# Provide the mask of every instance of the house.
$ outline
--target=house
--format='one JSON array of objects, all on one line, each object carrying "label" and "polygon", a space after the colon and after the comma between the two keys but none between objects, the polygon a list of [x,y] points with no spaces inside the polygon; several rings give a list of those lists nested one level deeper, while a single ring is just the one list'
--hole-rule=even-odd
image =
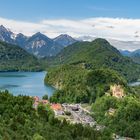
[{"label": "house", "polygon": [[62,108],[61,104],[57,103],[58,104],[51,104],[51,108],[54,110],[62,110]]},{"label": "house", "polygon": [[37,96],[35,96],[33,97],[35,102],[39,102],[40,100],[41,99]]},{"label": "house", "polygon": [[63,115],[64,113],[63,109],[61,105],[62,104],[56,103],[58,104],[51,104],[51,108],[55,113],[55,115]]},{"label": "house", "polygon": [[37,108],[40,102],[41,103],[44,105],[48,104],[50,102],[47,100],[39,100],[41,99],[37,96],[33,97],[34,101],[33,108],[37,109]]}]

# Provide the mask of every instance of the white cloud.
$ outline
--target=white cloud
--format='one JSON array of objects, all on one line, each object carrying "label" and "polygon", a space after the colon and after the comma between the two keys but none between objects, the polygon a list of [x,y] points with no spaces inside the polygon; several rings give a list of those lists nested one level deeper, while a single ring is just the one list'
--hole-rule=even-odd
[{"label": "white cloud", "polygon": [[58,19],[54,20],[48,19],[43,20],[35,23],[31,22],[19,21],[6,19],[4,18],[0,18],[0,24],[4,25],[5,27],[9,28],[14,32],[18,33],[20,32],[30,36],[36,32],[40,32],[39,31],[45,34],[50,37],[54,37],[58,35],[63,33],[71,35],[75,37],[84,36],[91,36],[98,37],[109,38],[127,41],[140,41],[140,19],[134,19],[114,18],[105,18],[102,17],[98,18],[91,18],[80,20],[76,20]]},{"label": "white cloud", "polygon": [[23,33],[30,36],[31,35],[36,32],[39,31],[45,31],[43,30],[47,27],[38,23],[34,23],[21,21],[12,20],[1,18],[0,19],[0,24],[5,26],[5,27],[10,29],[12,31],[16,33]]}]

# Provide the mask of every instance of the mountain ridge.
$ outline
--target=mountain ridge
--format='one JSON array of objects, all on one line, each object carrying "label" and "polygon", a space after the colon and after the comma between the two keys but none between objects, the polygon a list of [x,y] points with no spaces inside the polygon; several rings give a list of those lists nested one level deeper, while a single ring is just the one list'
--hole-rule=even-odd
[{"label": "mountain ridge", "polygon": [[119,50],[118,50],[110,44],[107,40],[103,39],[97,39],[91,42],[78,42],[71,45],[65,48],[49,62],[49,65],[54,66],[56,66],[62,64],[75,64],[84,65],[85,67],[89,67],[92,69],[103,67],[105,68],[109,68],[117,71],[123,75],[128,81],[134,81],[138,78],[138,74],[140,74],[139,65],[135,64],[130,58],[122,56]]},{"label": "mountain ridge", "polygon": [[76,42],[77,42],[77,40],[66,34],[62,34],[60,35],[53,39],[53,40],[64,47],[68,46]]},{"label": "mountain ridge", "polygon": [[63,34],[53,39],[50,38],[43,34],[39,32],[36,33],[29,37],[28,37],[21,33],[17,34],[15,34],[8,29],[1,25],[0,28],[0,40],[5,42],[20,46],[21,47],[30,53],[33,54],[38,57],[54,56],[58,53],[65,47],[76,42],[76,40],[70,36],[65,34],[64,36]]},{"label": "mountain ridge", "polygon": [[135,63],[140,64],[140,49],[136,50],[132,52],[130,52],[127,50],[122,51],[124,50],[120,50],[121,54],[124,56],[130,57]]}]

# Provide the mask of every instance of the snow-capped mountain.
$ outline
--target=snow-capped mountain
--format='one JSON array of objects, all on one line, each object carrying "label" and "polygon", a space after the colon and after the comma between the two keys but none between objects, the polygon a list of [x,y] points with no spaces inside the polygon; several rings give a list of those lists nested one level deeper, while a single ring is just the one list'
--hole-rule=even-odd
[{"label": "snow-capped mountain", "polygon": [[28,51],[28,52],[33,54],[39,57],[52,56],[56,55],[58,53],[65,47],[76,42],[76,40],[70,36],[68,35],[61,35],[53,39],[50,38],[43,34],[42,34],[39,32],[30,37],[28,37],[22,34],[23,33],[15,34],[8,29],[6,29],[2,24],[0,27],[0,40],[5,42],[18,45]]},{"label": "snow-capped mountain", "polygon": [[0,27],[0,40],[3,41],[10,43],[15,43],[15,41],[14,41],[16,37],[16,34],[15,34],[8,29],[6,29],[2,24]]}]

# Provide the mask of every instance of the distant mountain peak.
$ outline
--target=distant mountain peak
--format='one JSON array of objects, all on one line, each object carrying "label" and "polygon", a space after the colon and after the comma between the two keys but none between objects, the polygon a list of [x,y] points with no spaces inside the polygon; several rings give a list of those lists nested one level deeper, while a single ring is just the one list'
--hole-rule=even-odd
[{"label": "distant mountain peak", "polygon": [[48,37],[40,32],[38,32],[29,37],[28,37],[21,33],[17,34],[15,34],[8,29],[1,25],[0,28],[0,41],[3,41],[8,43],[15,44],[23,48],[27,51],[33,54],[38,56],[39,57],[49,56],[53,56],[59,53],[63,48],[72,44],[76,42],[76,40],[70,36],[66,34],[62,34],[54,39],[52,39]]},{"label": "distant mountain peak", "polygon": [[72,38],[70,35],[66,34],[61,34],[57,37],[67,37],[68,39],[68,37]]},{"label": "distant mountain peak", "polygon": [[125,56],[130,56],[131,54],[131,52],[127,50],[119,50],[122,55]]},{"label": "distant mountain peak", "polygon": [[110,43],[105,39],[101,38],[97,38],[92,42],[101,42]]},{"label": "distant mountain peak", "polygon": [[0,29],[7,30],[3,25],[0,25]]},{"label": "distant mountain peak", "polygon": [[63,37],[68,38],[72,38],[70,35],[66,34],[60,34],[60,35],[55,38],[55,39],[58,38]]},{"label": "distant mountain peak", "polygon": [[0,32],[8,32],[13,33],[11,31],[2,25],[0,25]]},{"label": "distant mountain peak", "polygon": [[18,36],[26,36],[24,34],[20,33],[18,34],[16,35]]},{"label": "distant mountain peak", "polygon": [[32,35],[33,36],[46,36],[40,32],[38,32]]},{"label": "distant mountain peak", "polygon": [[33,35],[45,35],[41,33],[42,32],[38,32]]},{"label": "distant mountain peak", "polygon": [[52,40],[50,38],[40,32],[38,32],[36,33],[30,37],[33,38],[37,38],[43,40],[47,40],[45,39],[50,40]]},{"label": "distant mountain peak", "polygon": [[16,34],[15,34],[8,29],[6,28],[2,25],[0,25],[0,40],[3,41],[10,43],[13,43],[14,45],[14,41]]},{"label": "distant mountain peak", "polygon": [[59,44],[60,44],[65,47],[70,45],[78,41],[76,40],[70,36],[66,34],[62,34],[58,36],[59,37],[54,38],[54,41]]}]

